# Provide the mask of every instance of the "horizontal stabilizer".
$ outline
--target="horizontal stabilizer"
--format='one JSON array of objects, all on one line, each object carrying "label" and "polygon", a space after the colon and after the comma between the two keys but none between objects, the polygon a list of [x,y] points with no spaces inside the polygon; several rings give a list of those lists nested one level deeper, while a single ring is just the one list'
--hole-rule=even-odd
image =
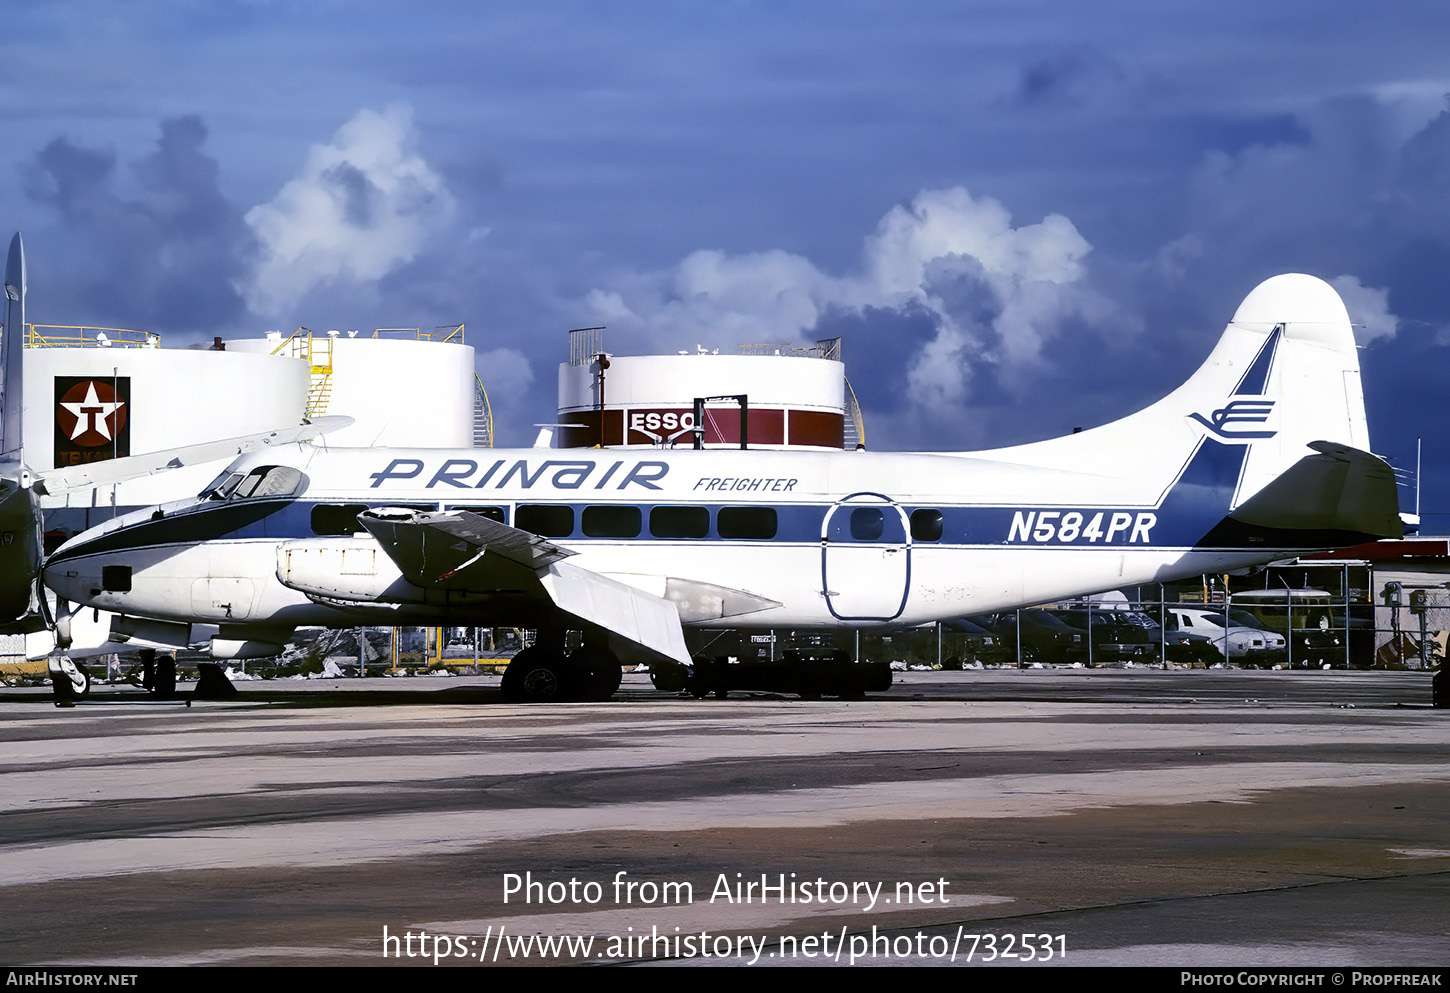
[{"label": "horizontal stabilizer", "polygon": [[1317,454],[1302,458],[1229,514],[1230,520],[1252,528],[1282,531],[1330,533],[1377,538],[1399,538],[1403,532],[1393,471],[1382,458],[1342,444],[1318,441],[1308,444]]},{"label": "horizontal stabilizer", "polygon": [[297,426],[170,449],[152,453],[112,459],[43,471],[36,474],[35,488],[41,495],[62,495],[68,492],[115,484],[182,467],[233,458],[238,455],[306,440],[346,427],[354,421],[348,416],[327,416],[304,422]]}]

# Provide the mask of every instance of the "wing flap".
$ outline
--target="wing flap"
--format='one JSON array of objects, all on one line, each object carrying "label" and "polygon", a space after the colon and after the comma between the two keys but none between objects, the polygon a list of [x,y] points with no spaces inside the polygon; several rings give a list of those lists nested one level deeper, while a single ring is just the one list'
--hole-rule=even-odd
[{"label": "wing flap", "polygon": [[691,658],[684,640],[679,612],[672,602],[567,562],[555,562],[549,566],[540,581],[552,600],[563,611],[607,630],[617,636],[682,664],[690,664]]},{"label": "wing flap", "polygon": [[563,560],[574,553],[539,536],[464,510],[433,512],[383,509],[361,513],[357,520],[371,533],[408,581],[420,587],[464,590],[475,593],[520,592],[546,598],[555,608],[587,624],[596,625],[654,655],[685,663],[689,662],[678,610],[671,601]]}]

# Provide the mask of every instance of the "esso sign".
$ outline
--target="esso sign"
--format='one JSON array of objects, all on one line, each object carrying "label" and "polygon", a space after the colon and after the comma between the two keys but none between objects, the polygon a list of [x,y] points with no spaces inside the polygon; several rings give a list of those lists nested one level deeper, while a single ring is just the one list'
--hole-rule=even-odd
[{"label": "esso sign", "polygon": [[668,436],[678,430],[692,428],[695,424],[693,411],[657,411],[634,411],[630,413],[628,425],[630,430]]}]

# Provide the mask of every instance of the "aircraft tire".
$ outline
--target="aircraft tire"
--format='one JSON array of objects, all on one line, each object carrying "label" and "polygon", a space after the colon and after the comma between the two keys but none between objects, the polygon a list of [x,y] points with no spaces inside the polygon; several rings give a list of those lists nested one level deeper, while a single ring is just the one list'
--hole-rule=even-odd
[{"label": "aircraft tire", "polygon": [[84,698],[89,694],[92,682],[88,671],[82,666],[66,658],[62,663],[64,671],[50,675],[54,698],[58,704]]},{"label": "aircraft tire", "polygon": [[706,657],[696,657],[684,681],[683,688],[695,699],[703,699],[711,694],[717,687],[719,680],[716,661]]},{"label": "aircraft tire", "polygon": [[685,688],[688,675],[688,671],[685,667],[668,663],[651,663],[649,671],[651,682],[655,689],[664,692],[678,693]]},{"label": "aircraft tire", "polygon": [[154,692],[158,698],[167,699],[175,695],[176,679],[176,665],[174,656],[168,655],[157,656]]},{"label": "aircraft tire", "polygon": [[593,701],[608,701],[618,689],[622,679],[622,671],[618,658],[609,650],[586,646],[579,648],[566,659],[582,699]]},{"label": "aircraft tire", "polygon": [[552,659],[537,647],[525,649],[516,655],[506,668],[501,683],[503,697],[510,702],[548,702],[566,699],[571,681],[569,668],[563,659]]}]

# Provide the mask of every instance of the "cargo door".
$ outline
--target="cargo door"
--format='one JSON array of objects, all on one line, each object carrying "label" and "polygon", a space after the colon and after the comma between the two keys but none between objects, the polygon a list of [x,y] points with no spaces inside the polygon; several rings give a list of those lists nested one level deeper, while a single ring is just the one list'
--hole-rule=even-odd
[{"label": "cargo door", "polygon": [[830,509],[823,523],[822,550],[823,593],[832,616],[844,621],[889,621],[901,615],[907,601],[910,578],[910,552],[908,521],[905,512],[885,495],[861,493],[844,498]]}]

